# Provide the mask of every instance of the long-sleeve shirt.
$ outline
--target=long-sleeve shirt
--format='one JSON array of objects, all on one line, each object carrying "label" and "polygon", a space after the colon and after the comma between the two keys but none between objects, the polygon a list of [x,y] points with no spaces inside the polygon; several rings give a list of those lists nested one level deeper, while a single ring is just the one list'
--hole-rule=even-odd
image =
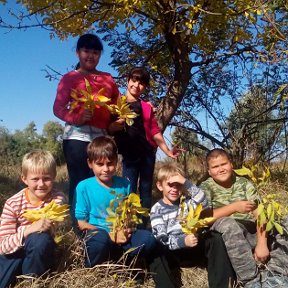
[{"label": "long-sleeve shirt", "polygon": [[[179,218],[181,214],[181,209],[179,203],[171,205],[165,204],[161,198],[151,209],[150,215],[152,230],[152,232],[156,239],[166,246],[171,250],[181,249],[186,247],[185,243],[185,239],[186,235],[182,230]],[[189,211],[189,205],[192,205],[193,208],[202,203],[203,208],[208,208],[208,203],[206,197],[203,191],[189,181],[184,182],[184,186],[187,190],[189,194],[186,198],[184,202],[184,210],[183,215],[186,216]]]},{"label": "long-sleeve shirt", "polygon": [[85,110],[83,102],[78,102],[74,107],[75,101],[73,104],[74,109],[71,111],[71,105],[74,100],[71,95],[72,90],[77,93],[77,97],[82,98],[84,97],[82,91],[87,91],[88,90],[86,86],[85,79],[88,80],[91,90],[89,93],[93,94],[95,100],[97,99],[97,95],[109,98],[111,100],[106,104],[115,104],[120,94],[117,86],[114,80],[110,74],[105,72],[99,72],[99,74],[90,74],[84,75],[77,71],[71,71],[63,76],[60,81],[58,86],[57,93],[53,108],[53,111],[56,117],[66,122],[65,125],[63,137],[64,140],[71,139],[90,142],[95,138],[106,134],[106,130],[111,122],[111,115],[107,108],[107,107],[99,105],[96,106],[91,120],[84,123],[82,123],[82,116]]},{"label": "long-sleeve shirt", "polygon": [[[81,116],[84,110],[83,103],[78,104],[72,112],[69,108],[69,106],[73,100],[71,93],[73,90],[78,92],[77,97],[84,98],[81,95],[81,90],[88,91],[85,82],[85,78],[89,81],[92,93],[95,97],[99,94],[105,96],[112,100],[107,104],[115,103],[120,94],[115,82],[109,73],[101,72],[97,75],[91,74],[84,75],[77,71],[71,71],[63,76],[60,81],[58,86],[57,93],[53,108],[55,116],[70,124],[77,125],[81,125]],[[99,128],[107,129],[111,116],[107,108],[103,106],[97,106],[92,119],[85,124]]]},{"label": "long-sleeve shirt", "polygon": [[58,204],[63,204],[65,197],[63,193],[52,190],[45,200],[36,206],[30,203],[27,194],[28,188],[26,188],[11,197],[5,202],[2,213],[0,219],[0,255],[10,254],[18,250],[25,245],[24,232],[26,228],[32,224],[32,223],[25,218],[22,214],[27,210],[38,210],[46,206],[53,200]]}]

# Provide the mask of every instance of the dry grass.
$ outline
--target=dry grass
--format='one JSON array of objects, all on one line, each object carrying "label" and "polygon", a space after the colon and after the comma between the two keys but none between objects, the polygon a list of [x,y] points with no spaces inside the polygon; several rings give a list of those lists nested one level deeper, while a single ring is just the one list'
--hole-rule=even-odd
[{"label": "dry grass", "polygon": [[[105,288],[114,288],[124,287],[139,288],[143,287],[147,288],[151,288],[155,287],[152,277],[147,271],[136,268],[132,265],[128,267],[121,263],[106,263],[90,268],[84,268],[84,246],[82,242],[71,229],[68,233],[63,231],[64,236],[56,252],[54,267],[54,271],[48,275],[44,275],[39,278],[35,278],[24,276],[18,276],[18,281],[15,288],[36,288],[51,287],[63,288],[84,287],[90,288],[94,287]],[[178,287],[195,287],[208,288],[207,273],[205,269],[194,267],[196,268],[182,268],[181,275],[175,270],[175,277],[178,277]],[[135,280],[136,275],[140,275],[144,276],[144,283],[140,284]],[[71,223],[66,223],[68,228]]]},{"label": "dry grass", "polygon": [[[32,278],[20,276],[16,288],[24,287],[37,288],[49,287],[70,288],[83,287],[87,288],[94,287],[104,288],[125,287],[145,288],[155,287],[152,277],[145,271],[125,266],[119,263],[115,264],[109,263],[97,266],[93,268],[84,268],[84,259],[83,244],[71,229],[70,231],[71,224],[67,223],[63,230],[64,236],[63,240],[56,253],[54,271],[49,274],[39,278]],[[19,167],[7,167],[0,170],[0,208],[3,205],[5,200],[23,187],[19,177],[20,173]],[[205,269],[194,267],[196,268],[185,268],[181,269],[181,274],[178,279],[179,287],[199,287],[204,288],[208,287],[207,274]],[[277,193],[278,200],[282,203],[288,203],[288,182],[284,174],[277,178],[273,177],[273,181],[260,189],[260,194]],[[56,181],[56,187],[66,192],[67,190],[67,171],[65,166],[58,168],[58,173]],[[135,281],[135,273],[145,273],[145,282],[141,285]],[[195,175],[195,171],[189,169],[191,173]],[[160,195],[155,195],[155,202]]]}]

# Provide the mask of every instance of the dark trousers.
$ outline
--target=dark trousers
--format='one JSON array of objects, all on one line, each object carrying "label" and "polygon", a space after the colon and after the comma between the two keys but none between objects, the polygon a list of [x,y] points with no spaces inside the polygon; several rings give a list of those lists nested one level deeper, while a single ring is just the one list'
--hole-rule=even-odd
[{"label": "dark trousers", "polygon": [[53,239],[50,234],[46,233],[34,233],[29,235],[25,241],[24,247],[17,251],[11,254],[4,255],[0,255],[0,288],[5,288],[10,285],[15,283],[17,275],[25,275],[40,276],[50,269],[52,265],[53,261],[53,256],[55,248],[55,243]]},{"label": "dark trousers", "polygon": [[112,241],[107,231],[102,229],[96,229],[98,230],[88,232],[84,239],[86,246],[86,258],[85,267],[92,267],[96,265],[110,260],[115,261],[119,260],[123,254],[125,252],[132,248],[136,248],[131,251],[127,257],[131,259],[137,256],[142,257],[148,257],[156,247],[156,241],[152,233],[146,230],[136,230],[132,235],[128,242],[124,244],[119,245]]},{"label": "dark trousers", "polygon": [[106,261],[118,261],[123,254],[130,249],[132,249],[128,256],[127,262],[131,261],[136,257],[139,259],[144,260],[148,266],[154,280],[156,288],[174,288],[173,280],[171,276],[170,270],[168,263],[161,247],[157,242],[151,232],[139,229],[134,232],[128,242],[122,245],[115,244],[111,239],[109,235],[105,230],[98,229],[94,231],[91,231],[85,236],[84,240],[86,244],[86,261],[85,263],[86,267],[92,267],[97,264],[100,264]]},{"label": "dark trousers", "polygon": [[208,274],[208,278],[209,288],[228,288],[231,280],[235,279],[235,274],[229,259],[221,234],[213,231],[206,231],[205,233],[199,236],[199,242],[197,246],[192,248],[185,248],[177,250],[166,250],[166,253],[169,265],[171,269],[180,267],[203,266],[207,266]]},{"label": "dark trousers", "polygon": [[69,204],[71,208],[76,187],[79,182],[90,177],[94,175],[87,163],[87,154],[86,150],[89,143],[90,142],[86,142],[77,140],[63,140],[63,150],[67,166],[68,173],[69,177]]},{"label": "dark trousers", "polygon": [[[122,173],[123,177],[128,179],[131,184],[131,191],[136,193],[139,189],[139,191],[142,207],[151,209],[152,197],[152,188],[154,168],[156,156],[154,151],[149,151],[151,152],[145,154],[145,156],[141,156],[134,160],[130,160],[123,156],[122,167],[123,171]],[[139,181],[139,188],[138,185],[138,179]]]}]

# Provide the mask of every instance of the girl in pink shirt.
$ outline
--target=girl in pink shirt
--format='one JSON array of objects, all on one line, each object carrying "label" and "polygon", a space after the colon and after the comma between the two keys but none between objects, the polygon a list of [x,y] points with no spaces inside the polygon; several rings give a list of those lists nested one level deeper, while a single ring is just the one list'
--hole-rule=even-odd
[{"label": "girl in pink shirt", "polygon": [[103,50],[103,46],[99,38],[93,34],[84,34],[78,39],[76,51],[79,59],[79,63],[76,70],[70,72],[64,75],[59,83],[53,109],[55,116],[66,122],[65,125],[63,139],[63,148],[69,176],[69,204],[72,204],[74,192],[77,185],[80,181],[92,176],[92,173],[87,164],[87,155],[86,150],[87,146],[94,138],[105,135],[111,121],[110,113],[106,107],[98,105],[94,110],[85,109],[83,102],[79,102],[71,109],[75,102],[71,95],[71,91],[78,91],[77,96],[84,97],[80,91],[83,90],[87,91],[85,79],[89,81],[91,92],[97,99],[97,94],[111,99],[107,104],[116,103],[119,93],[118,89],[115,82],[110,74],[105,72],[99,71],[96,68],[98,64]]}]

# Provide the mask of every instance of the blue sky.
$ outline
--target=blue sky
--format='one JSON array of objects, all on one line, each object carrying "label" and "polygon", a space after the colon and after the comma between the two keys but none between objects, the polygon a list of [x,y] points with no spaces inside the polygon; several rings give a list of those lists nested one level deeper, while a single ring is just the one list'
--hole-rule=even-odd
[{"label": "blue sky", "polygon": [[[61,41],[57,38],[50,39],[49,31],[39,28],[32,28],[24,30],[7,30],[0,27],[0,37],[1,41],[0,50],[1,59],[0,80],[0,97],[1,101],[0,110],[0,126],[4,126],[12,133],[16,130],[23,130],[32,121],[34,121],[38,130],[38,133],[42,133],[42,129],[44,124],[51,120],[56,121],[64,125],[64,122],[54,116],[52,109],[56,93],[58,82],[57,80],[50,81],[44,77],[48,74],[43,70],[48,65],[63,74],[71,70],[78,61],[75,50],[78,37],[74,38],[71,37],[64,41]],[[109,66],[112,50],[104,41],[104,50],[97,69],[111,73],[113,77],[117,75],[116,71]],[[4,6],[0,4],[0,16],[4,22],[13,23],[13,18],[7,14],[8,9],[12,7],[14,12],[22,9],[20,5],[16,5],[14,1],[8,0],[8,4]],[[166,128],[164,136],[169,147],[170,145],[172,128]],[[163,153],[158,151],[157,156],[162,159]],[[119,89],[123,93],[126,91]]]},{"label": "blue sky", "polygon": [[[61,41],[57,38],[50,39],[49,31],[39,28],[34,28],[23,30],[8,30],[1,28],[0,33],[1,42],[0,49],[1,60],[0,79],[1,96],[0,115],[1,120],[0,125],[4,126],[13,132],[17,129],[23,130],[33,120],[41,134],[43,126],[49,120],[62,122],[53,115],[52,108],[56,93],[58,80],[50,81],[45,77],[46,73],[42,70],[48,65],[63,74],[69,71],[78,62],[75,52],[77,38],[70,38],[65,41]],[[110,72],[113,76],[117,76],[114,70],[109,66],[111,49],[103,41],[104,47],[104,52],[97,68],[104,71]],[[0,16],[5,22],[12,22],[12,17],[7,14],[7,9],[11,6],[15,7],[19,10],[22,7],[9,4],[5,6],[1,5]]]}]

